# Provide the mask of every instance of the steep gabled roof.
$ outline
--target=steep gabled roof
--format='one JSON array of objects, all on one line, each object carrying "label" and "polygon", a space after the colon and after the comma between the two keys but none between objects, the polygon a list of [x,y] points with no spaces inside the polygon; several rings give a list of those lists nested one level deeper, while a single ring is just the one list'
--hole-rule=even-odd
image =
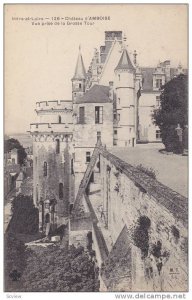
[{"label": "steep gabled roof", "polygon": [[79,53],[76,66],[74,75],[72,79],[72,80],[77,79],[77,80],[80,79],[86,79],[86,73],[83,60],[82,55],[79,49]]},{"label": "steep gabled roof", "polygon": [[109,88],[108,86],[100,85],[94,85],[91,89],[86,92],[84,96],[77,98],[76,103],[102,103],[111,102],[111,100],[109,98]]},{"label": "steep gabled roof", "polygon": [[126,49],[124,49],[118,64],[116,68],[114,69],[117,70],[130,70],[134,71],[135,69],[131,61],[128,53]]}]

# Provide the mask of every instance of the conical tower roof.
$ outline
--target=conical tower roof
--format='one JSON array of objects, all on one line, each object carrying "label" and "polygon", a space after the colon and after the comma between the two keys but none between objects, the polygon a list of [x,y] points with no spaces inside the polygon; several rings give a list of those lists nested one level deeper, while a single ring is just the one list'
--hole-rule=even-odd
[{"label": "conical tower roof", "polygon": [[76,66],[74,75],[72,79],[72,80],[76,79],[79,80],[77,79],[83,80],[81,79],[86,79],[86,73],[83,61],[82,55],[80,50],[80,46],[79,49],[79,53]]},{"label": "conical tower roof", "polygon": [[126,49],[124,47],[121,57],[117,66],[115,69],[116,70],[130,70],[134,71],[135,69],[131,61],[128,53]]}]

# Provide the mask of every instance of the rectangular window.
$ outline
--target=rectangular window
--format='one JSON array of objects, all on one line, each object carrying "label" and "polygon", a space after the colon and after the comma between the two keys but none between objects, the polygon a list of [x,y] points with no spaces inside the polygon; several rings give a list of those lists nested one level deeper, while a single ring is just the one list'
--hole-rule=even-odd
[{"label": "rectangular window", "polygon": [[117,120],[120,121],[120,114],[118,114],[118,116]]},{"label": "rectangular window", "polygon": [[156,88],[161,88],[162,84],[162,79],[156,79]]},{"label": "rectangular window", "polygon": [[59,183],[59,199],[63,199],[63,183]]},{"label": "rectangular window", "polygon": [[114,130],[114,135],[117,135],[117,130]]},{"label": "rectangular window", "polygon": [[58,139],[56,139],[56,154],[59,154],[60,152],[60,140]]},{"label": "rectangular window", "polygon": [[71,174],[73,175],[74,174],[73,165],[73,159],[71,159]]},{"label": "rectangular window", "polygon": [[48,176],[47,175],[47,162],[44,162],[43,173],[44,173],[44,177]]},{"label": "rectangular window", "polygon": [[85,108],[83,107],[79,107],[79,124],[84,124],[85,122]]},{"label": "rectangular window", "polygon": [[86,152],[86,163],[89,163],[91,159],[91,152]]},{"label": "rectangular window", "polygon": [[156,139],[161,139],[161,134],[160,130],[156,130]]},{"label": "rectangular window", "polygon": [[160,96],[156,96],[156,106],[159,107],[160,105]]},{"label": "rectangular window", "polygon": [[97,142],[100,141],[101,141],[101,132],[99,130],[97,133]]},{"label": "rectangular window", "polygon": [[95,124],[102,124],[103,122],[103,107],[101,106],[96,106],[95,109]]}]

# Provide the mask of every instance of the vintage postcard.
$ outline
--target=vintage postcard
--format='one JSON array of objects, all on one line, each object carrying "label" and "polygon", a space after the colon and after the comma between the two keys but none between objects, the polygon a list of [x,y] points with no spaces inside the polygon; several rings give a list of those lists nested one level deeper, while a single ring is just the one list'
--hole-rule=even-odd
[{"label": "vintage postcard", "polygon": [[4,212],[4,292],[11,292],[160,292],[182,292],[183,298],[189,289],[188,282],[188,4],[4,4]]}]

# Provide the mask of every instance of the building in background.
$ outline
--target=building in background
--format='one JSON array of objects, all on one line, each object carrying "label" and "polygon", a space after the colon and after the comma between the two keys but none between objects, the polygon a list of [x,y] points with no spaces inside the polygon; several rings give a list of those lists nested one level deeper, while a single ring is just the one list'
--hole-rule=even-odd
[{"label": "building in background", "polygon": [[155,67],[143,67],[139,65],[136,51],[131,55],[126,44],[126,39],[121,31],[105,31],[105,43],[100,47],[100,51],[95,49],[91,63],[86,73],[80,48],[72,82],[72,100],[39,101],[36,105],[36,111],[38,119],[37,123],[31,124],[30,132],[33,138],[33,191],[34,203],[39,207],[40,217],[40,226],[43,231],[49,224],[56,225],[66,224],[70,209],[78,190],[94,150],[96,143],[100,141],[109,148],[117,146],[122,147],[135,147],[137,143],[157,142],[161,141],[160,129],[153,124],[151,115],[154,109],[160,106],[160,87],[175,76],[185,71],[180,65],[176,68],[171,68],[170,61],[161,62]]}]

